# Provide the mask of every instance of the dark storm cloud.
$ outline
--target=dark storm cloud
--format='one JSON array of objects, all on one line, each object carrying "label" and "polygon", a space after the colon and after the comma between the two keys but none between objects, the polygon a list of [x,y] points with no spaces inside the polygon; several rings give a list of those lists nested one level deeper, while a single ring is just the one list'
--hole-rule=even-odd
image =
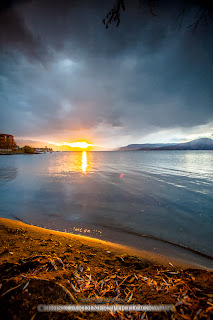
[{"label": "dark storm cloud", "polygon": [[[56,137],[64,132],[64,136],[72,137],[72,132],[82,129],[87,129],[113,139],[117,135],[141,136],[160,129],[197,126],[211,122],[213,118],[212,103],[213,99],[212,62],[213,52],[212,25],[205,26],[203,23],[194,35],[190,29],[183,27],[178,33],[178,24],[175,20],[181,7],[180,5],[172,10],[168,6],[159,8],[157,17],[153,17],[138,8],[138,1],[132,1],[124,14],[118,29],[114,26],[106,30],[101,22],[113,5],[114,1],[46,1],[26,1],[12,9],[2,12],[0,20],[0,44],[1,52],[0,79],[1,131],[11,132],[20,136],[48,136]],[[186,24],[195,11],[191,10]]]},{"label": "dark storm cloud", "polygon": [[27,25],[25,20],[17,11],[19,7],[22,3],[26,3],[28,1],[7,1],[4,6],[1,3],[0,12],[0,50],[4,52],[5,51],[7,52],[8,49],[17,50],[28,56],[29,60],[39,59],[37,60],[44,59],[48,54],[48,53],[45,47],[40,40],[39,37],[32,34]]}]

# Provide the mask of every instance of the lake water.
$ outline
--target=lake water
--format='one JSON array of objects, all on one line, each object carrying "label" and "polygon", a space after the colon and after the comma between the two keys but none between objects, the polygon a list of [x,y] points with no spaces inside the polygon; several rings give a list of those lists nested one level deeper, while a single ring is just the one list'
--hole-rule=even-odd
[{"label": "lake water", "polygon": [[127,152],[57,152],[44,154],[0,156],[0,216],[13,219],[19,218],[25,222],[67,231],[82,232],[87,235],[100,236],[105,233],[121,232],[125,234],[153,236],[176,244],[185,246],[213,257],[213,151],[185,151]]}]

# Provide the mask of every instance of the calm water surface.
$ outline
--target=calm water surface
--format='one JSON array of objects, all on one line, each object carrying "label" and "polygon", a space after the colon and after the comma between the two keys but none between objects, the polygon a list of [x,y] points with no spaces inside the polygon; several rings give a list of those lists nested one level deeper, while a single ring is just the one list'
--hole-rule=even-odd
[{"label": "calm water surface", "polygon": [[165,151],[151,152],[56,152],[51,154],[0,156],[0,216],[7,218],[18,218],[28,223],[44,225],[46,223],[57,229],[61,221],[65,221],[68,229],[71,224],[77,228],[81,222],[88,226],[94,226],[94,230],[104,227],[108,230],[120,230],[124,232],[149,235],[183,245],[207,254],[213,256],[213,151]]}]

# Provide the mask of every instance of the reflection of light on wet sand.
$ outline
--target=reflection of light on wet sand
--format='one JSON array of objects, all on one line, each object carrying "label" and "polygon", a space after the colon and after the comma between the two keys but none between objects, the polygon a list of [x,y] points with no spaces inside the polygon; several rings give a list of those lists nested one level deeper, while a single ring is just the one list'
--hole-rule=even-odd
[{"label": "reflection of light on wet sand", "polygon": [[82,228],[73,227],[73,231],[83,233],[97,233],[102,234],[102,231],[94,229],[92,230],[84,228],[80,227]]},{"label": "reflection of light on wet sand", "polygon": [[88,167],[87,162],[87,155],[86,151],[83,151],[82,154],[82,171],[85,173],[87,169],[87,165]]}]

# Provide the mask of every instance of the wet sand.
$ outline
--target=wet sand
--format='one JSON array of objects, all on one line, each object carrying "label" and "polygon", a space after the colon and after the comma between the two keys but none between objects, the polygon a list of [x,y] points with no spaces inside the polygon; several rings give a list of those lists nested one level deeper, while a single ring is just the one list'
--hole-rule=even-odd
[{"label": "wet sand", "polygon": [[[125,251],[133,253],[143,258],[146,258],[151,261],[155,261],[167,265],[171,262],[177,266],[188,267],[201,268],[213,271],[213,257],[207,255],[201,252],[173,243],[160,239],[154,238],[153,236],[145,234],[137,234],[131,230],[122,230],[118,227],[116,228],[100,226],[77,221],[73,221],[51,217],[51,219],[40,218],[40,217],[32,219],[33,218],[28,219],[26,216],[26,222],[41,227],[64,232],[67,234],[74,234],[83,236],[87,236],[94,239],[103,240],[102,243],[107,241],[108,245],[110,244]],[[18,219],[15,215],[13,219]]]},{"label": "wet sand", "polygon": [[[52,230],[31,225],[18,221],[8,219],[0,218],[0,224],[1,228],[7,228],[13,230],[15,235],[17,230],[21,230],[20,232],[23,234],[30,234],[30,242],[25,240],[24,245],[19,245],[19,250],[17,246],[17,242],[11,246],[14,241],[9,240],[9,244],[3,240],[3,246],[9,246],[11,251],[13,251],[13,255],[8,257],[10,261],[15,261],[22,253],[23,258],[27,257],[31,254],[36,250],[47,253],[50,249],[50,244],[43,245],[44,241],[49,241],[49,236],[54,241],[56,241],[56,247],[60,252],[60,246],[58,243],[62,242],[67,245],[70,244],[74,252],[78,250],[83,246],[88,246],[95,249],[101,257],[105,258],[109,254],[105,254],[109,251],[114,254],[121,255],[125,255],[127,254],[137,256],[137,257],[147,261],[149,263],[159,263],[169,267],[172,264],[179,268],[193,267],[198,266],[194,263],[186,263],[183,261],[173,258],[170,259],[166,256],[144,250],[140,250],[134,247],[127,246],[112,242],[82,235],[63,232]],[[111,237],[115,240],[115,234]],[[123,237],[118,236],[119,241]],[[16,236],[16,242],[17,240],[17,234]]]}]

